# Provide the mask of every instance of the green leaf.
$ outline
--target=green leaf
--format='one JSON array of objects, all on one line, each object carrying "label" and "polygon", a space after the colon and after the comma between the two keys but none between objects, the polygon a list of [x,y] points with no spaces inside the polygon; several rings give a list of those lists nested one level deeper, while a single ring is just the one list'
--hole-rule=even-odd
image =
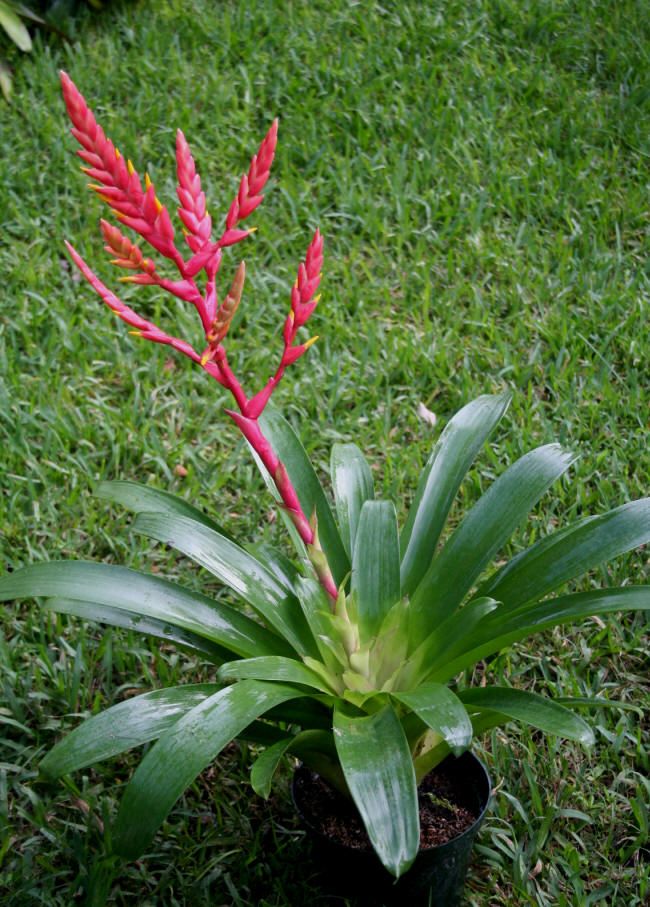
[{"label": "green leaf", "polygon": [[477,630],[468,636],[466,647],[463,653],[450,659],[442,658],[429,674],[429,679],[444,682],[479,661],[536,632],[587,617],[621,611],[650,610],[650,586],[630,586],[622,588],[597,590],[567,595],[527,606],[513,613],[498,608],[486,617]]},{"label": "green leaf", "polygon": [[97,497],[125,507],[138,514],[148,512],[184,516],[200,523],[228,538],[232,539],[231,535],[218,524],[200,510],[177,496],[140,483],[119,480],[100,482],[95,491]]},{"label": "green leaf", "polygon": [[352,593],[356,592],[360,634],[362,644],[377,632],[393,604],[400,599],[399,542],[395,509],[391,502],[381,501],[367,501],[362,507],[358,525],[354,551],[351,584]]},{"label": "green leaf", "polygon": [[330,465],[332,482],[341,537],[347,554],[351,559],[354,550],[357,527],[362,506],[365,502],[374,498],[374,490],[372,474],[367,462],[361,451],[355,444],[335,444],[332,449]]},{"label": "green leaf", "polygon": [[443,654],[446,661],[466,650],[466,642],[469,635],[484,619],[487,615],[495,610],[500,603],[491,598],[485,597],[472,600],[440,624],[415,650],[402,667],[398,683],[407,688],[417,686],[427,675]]},{"label": "green leaf", "polygon": [[472,725],[465,707],[459,698],[446,686],[436,683],[425,683],[413,691],[391,693],[393,697],[413,711],[429,728],[440,734],[453,752],[458,756],[470,745],[472,738]]},{"label": "green leaf", "polygon": [[496,480],[468,513],[433,562],[413,596],[411,612],[411,639],[416,644],[454,611],[466,596],[483,570],[546,491],[569,467],[575,460],[575,456],[557,444],[549,444],[529,452],[514,463]]},{"label": "green leaf", "polygon": [[221,666],[218,673],[220,679],[253,679],[305,685],[331,695],[334,691],[325,685],[321,677],[297,660],[280,656],[265,656],[230,662]]},{"label": "green leaf", "polygon": [[163,735],[144,757],[124,793],[114,829],[114,846],[117,853],[128,859],[138,858],[151,842],[156,832],[176,801],[187,787],[216,757],[223,748],[252,722],[271,708],[291,699],[304,696],[303,692],[288,686],[251,681],[242,681],[226,688],[209,697],[184,715]]},{"label": "green leaf", "polygon": [[169,514],[142,513],[138,516],[134,524],[134,530],[167,544],[183,553],[208,570],[244,600],[272,627],[278,632],[301,654],[317,654],[314,643],[296,597],[287,591],[270,571],[241,547],[213,530],[185,517]]},{"label": "green leaf", "polygon": [[39,765],[43,774],[53,778],[70,773],[151,741],[161,736],[185,713],[219,691],[220,687],[215,684],[195,684],[153,691],[124,701],[86,720],[53,748]]},{"label": "green leaf", "polygon": [[294,592],[295,583],[300,574],[297,568],[293,562],[281,552],[266,543],[244,544],[245,549],[270,570],[287,591]]},{"label": "green leaf", "polygon": [[276,771],[283,758],[290,748],[294,740],[292,735],[263,750],[265,751],[256,759],[251,768],[251,785],[256,794],[266,799],[270,796],[272,781]]},{"label": "green leaf", "polygon": [[299,577],[295,586],[299,601],[304,614],[316,643],[321,660],[330,671],[336,674],[347,664],[348,660],[339,635],[336,630],[336,620],[330,610],[328,597],[318,582],[310,578]]},{"label": "green leaf", "polygon": [[259,420],[263,432],[270,442],[275,452],[284,465],[297,493],[302,509],[309,519],[315,509],[317,517],[319,538],[336,583],[340,585],[350,571],[350,563],[324,492],[304,449],[289,423],[277,412],[268,407]]},{"label": "green leaf", "polygon": [[551,700],[527,691],[499,686],[489,686],[464,690],[458,694],[460,699],[468,709],[478,711],[496,711],[509,718],[532,726],[552,734],[574,740],[586,745],[591,745],[594,741],[593,731],[587,723],[568,709]]},{"label": "green leaf", "polygon": [[0,0],[0,25],[18,48],[24,52],[29,52],[32,48],[32,42],[28,30],[12,7],[2,0]]},{"label": "green leaf", "polygon": [[379,858],[388,871],[398,879],[411,865],[419,848],[419,811],[415,773],[408,743],[400,722],[391,705],[367,717],[350,717],[337,707],[334,714],[334,735],[336,748],[350,793],[360,813],[372,844]]},{"label": "green leaf", "polygon": [[368,643],[369,672],[368,677],[376,688],[387,691],[403,688],[411,689],[412,685],[406,687],[396,682],[406,662],[409,647],[408,630],[409,600],[404,598],[394,604],[388,612],[381,625],[376,637]]},{"label": "green leaf", "polygon": [[635,711],[641,718],[643,715],[643,710],[641,706],[633,703],[607,699],[600,697],[556,697],[554,701],[562,705],[580,708],[609,708],[627,711]]},{"label": "green leaf", "polygon": [[21,3],[9,3],[13,6],[18,15],[25,19],[32,21],[40,25],[47,26],[50,24],[38,15],[32,9]]},{"label": "green leaf", "polygon": [[416,493],[400,538],[402,555],[401,582],[403,593],[410,595],[420,583],[434,556],[437,544],[456,494],[472,462],[506,411],[511,398],[509,392],[497,396],[483,395],[464,407],[449,422],[432,452],[420,479]]},{"label": "green leaf", "polygon": [[0,89],[7,103],[11,103],[12,81],[12,75],[9,66],[2,60],[0,60]]},{"label": "green leaf", "polygon": [[650,498],[645,498],[621,506],[603,515],[589,517],[548,536],[514,558],[482,587],[479,594],[486,594],[495,597],[511,608],[517,608],[540,599],[566,582],[596,566],[650,541]]},{"label": "green leaf", "polygon": [[202,655],[219,664],[232,658],[232,652],[203,637],[170,623],[147,616],[136,616],[131,612],[103,604],[99,605],[93,602],[62,598],[53,598],[45,600],[44,609],[76,616],[86,620],[123,628],[170,641],[188,650]]},{"label": "green leaf", "polygon": [[321,731],[308,730],[286,738],[267,748],[254,762],[251,769],[251,784],[255,792],[266,799],[270,794],[273,778],[282,759],[287,753],[299,751],[304,753],[311,749],[315,749],[326,752],[334,749],[333,744],[332,734]]},{"label": "green leaf", "polygon": [[[284,641],[238,611],[202,595],[158,577],[149,576],[123,567],[83,561],[36,563],[0,577],[0,601],[37,596],[80,600],[100,606],[107,606],[106,618],[114,616],[112,609],[117,608],[144,619],[151,618],[184,629],[215,642],[232,652],[245,657],[266,654],[291,654],[291,649]],[[100,607],[92,619],[102,620]]]}]

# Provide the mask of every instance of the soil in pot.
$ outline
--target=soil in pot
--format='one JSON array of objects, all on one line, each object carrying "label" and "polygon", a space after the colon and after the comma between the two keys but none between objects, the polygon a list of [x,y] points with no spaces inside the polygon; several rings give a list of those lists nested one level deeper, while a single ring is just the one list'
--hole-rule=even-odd
[{"label": "soil in pot", "polygon": [[357,896],[357,904],[370,905],[394,904],[401,906],[430,905],[434,907],[451,907],[459,903],[472,844],[486,809],[490,790],[490,781],[484,767],[470,752],[458,758],[450,757],[427,776],[420,785],[419,794],[421,831],[420,852],[412,868],[396,883],[378,861],[354,804],[326,784],[319,776],[303,767],[295,773],[293,788],[294,802],[312,837],[316,863],[320,870],[324,891],[343,896]]}]

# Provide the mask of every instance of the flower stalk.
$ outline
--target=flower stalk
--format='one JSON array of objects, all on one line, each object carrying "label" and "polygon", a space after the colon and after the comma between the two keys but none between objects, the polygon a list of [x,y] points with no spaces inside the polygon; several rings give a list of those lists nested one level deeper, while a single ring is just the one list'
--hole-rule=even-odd
[{"label": "flower stalk", "polygon": [[199,316],[206,346],[201,354],[185,339],[170,335],[128,306],[99,279],[69,242],[65,245],[79,270],[104,303],[132,328],[135,336],[172,347],[196,363],[233,396],[237,409],[225,410],[262,461],[276,485],[284,507],[306,547],[314,571],[334,607],[339,592],[318,539],[316,520],[305,515],[288,472],[260,428],[259,419],[287,368],[303,356],[318,337],[299,343],[298,334],[317,306],[323,259],[323,238],[316,229],[291,291],[290,310],[282,330],[283,348],[279,366],[261,390],[249,397],[229,364],[224,342],[242,299],[246,273],[245,263],[241,260],[224,300],[220,302],[216,283],[222,262],[222,250],[245,240],[257,229],[240,226],[257,208],[264,199],[262,192],[269,178],[277,142],[278,120],[274,120],[245,174],[240,179],[238,191],[229,208],[222,233],[217,241],[212,240],[213,223],[193,156],[183,133],[179,129],[176,138],[177,211],[191,255],[186,259],[176,244],[176,236],[169,212],[158,197],[148,174],[142,179],[130,160],[125,159],[97,122],[86,101],[66,72],[60,73],[63,95],[72,126],[71,132],[82,148],[76,152],[86,164],[82,169],[93,182],[88,185],[113,211],[121,225],[137,233],[152,249],[173,265],[181,278],[173,280],[160,274],[157,264],[117,227],[101,219],[101,231],[111,264],[129,272],[120,282],[143,286],[154,286],[194,306]]}]

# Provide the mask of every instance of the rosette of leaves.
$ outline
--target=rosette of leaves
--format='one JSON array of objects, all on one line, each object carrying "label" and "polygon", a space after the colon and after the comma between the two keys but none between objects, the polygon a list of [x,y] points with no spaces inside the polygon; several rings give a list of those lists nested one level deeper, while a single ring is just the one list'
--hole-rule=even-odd
[{"label": "rosette of leaves", "polygon": [[534,505],[575,459],[557,443],[537,447],[506,468],[449,534],[443,530],[463,477],[508,407],[508,395],[479,397],[451,419],[433,449],[400,532],[393,503],[375,498],[371,469],[355,444],[335,445],[331,458],[333,510],[293,429],[273,410],[262,416],[263,430],[285,464],[305,512],[313,514],[321,547],[340,591],[334,604],[316,579],[301,539],[293,532],[297,555],[292,559],[266,545],[238,544],[223,528],[190,503],[147,486],[117,481],[99,485],[99,497],[136,512],[134,530],[180,551],[221,581],[258,617],[164,579],[101,563],[67,562],[34,564],[0,578],[0,599],[43,596],[45,608],[120,627],[129,627],[170,642],[217,665],[217,682],[160,689],[127,700],[86,721],[51,750],[40,767],[46,776],[58,777],[154,740],[125,790],[112,836],[116,850],[128,859],[141,855],[184,790],[230,740],[241,738],[267,745],[252,766],[252,786],[267,797],[276,768],[291,753],[355,801],[379,859],[396,878],[409,868],[420,845],[417,787],[424,775],[450,753],[459,754],[482,732],[514,720],[587,745],[594,739],[589,725],[565,704],[510,686],[466,687],[460,679],[467,668],[538,631],[591,616],[650,609],[650,586],[639,585],[556,594],[567,581],[650,540],[650,498],[628,503],[602,515],[588,516],[543,538],[496,570],[489,565]]}]

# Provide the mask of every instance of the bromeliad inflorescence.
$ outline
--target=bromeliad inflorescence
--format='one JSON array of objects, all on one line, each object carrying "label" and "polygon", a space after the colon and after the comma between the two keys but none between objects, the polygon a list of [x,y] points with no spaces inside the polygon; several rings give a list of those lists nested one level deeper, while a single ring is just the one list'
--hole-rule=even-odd
[{"label": "bromeliad inflorescence", "polygon": [[155,263],[117,227],[101,219],[101,230],[112,264],[132,272],[120,281],[140,285],[155,286],[196,307],[207,344],[201,354],[187,341],[169,334],[137,313],[104,285],[69,242],[65,244],[74,262],[99,296],[139,337],[171,346],[197,363],[233,396],[237,410],[226,410],[247,439],[274,481],[286,511],[305,544],[321,583],[334,603],[338,589],[319,547],[315,515],[306,516],[285,467],[262,432],[259,420],[276,386],[281,380],[287,367],[297,361],[318,338],[298,342],[298,330],[307,323],[317,304],[323,257],[323,238],[317,229],[292,287],[290,309],[283,327],[283,351],[278,367],[261,390],[249,397],[230,367],[223,343],[241,300],[245,279],[245,262],[241,261],[228,292],[220,302],[216,284],[222,261],[222,250],[246,239],[256,228],[243,229],[241,225],[261,204],[275,154],[278,126],[276,118],[252,159],[247,174],[242,175],[237,193],[230,206],[222,233],[216,241],[212,239],[212,220],[190,148],[181,130],[177,131],[176,150],[178,213],[191,255],[185,257],[178,247],[170,213],[160,201],[148,173],[143,181],[130,160],[125,159],[97,122],[87,103],[67,73],[60,73],[64,99],[73,127],[71,132],[82,147],[77,153],[86,162],[82,171],[94,181],[88,185],[112,208],[121,224],[134,231],[158,253],[174,264],[180,279],[162,277]]}]

